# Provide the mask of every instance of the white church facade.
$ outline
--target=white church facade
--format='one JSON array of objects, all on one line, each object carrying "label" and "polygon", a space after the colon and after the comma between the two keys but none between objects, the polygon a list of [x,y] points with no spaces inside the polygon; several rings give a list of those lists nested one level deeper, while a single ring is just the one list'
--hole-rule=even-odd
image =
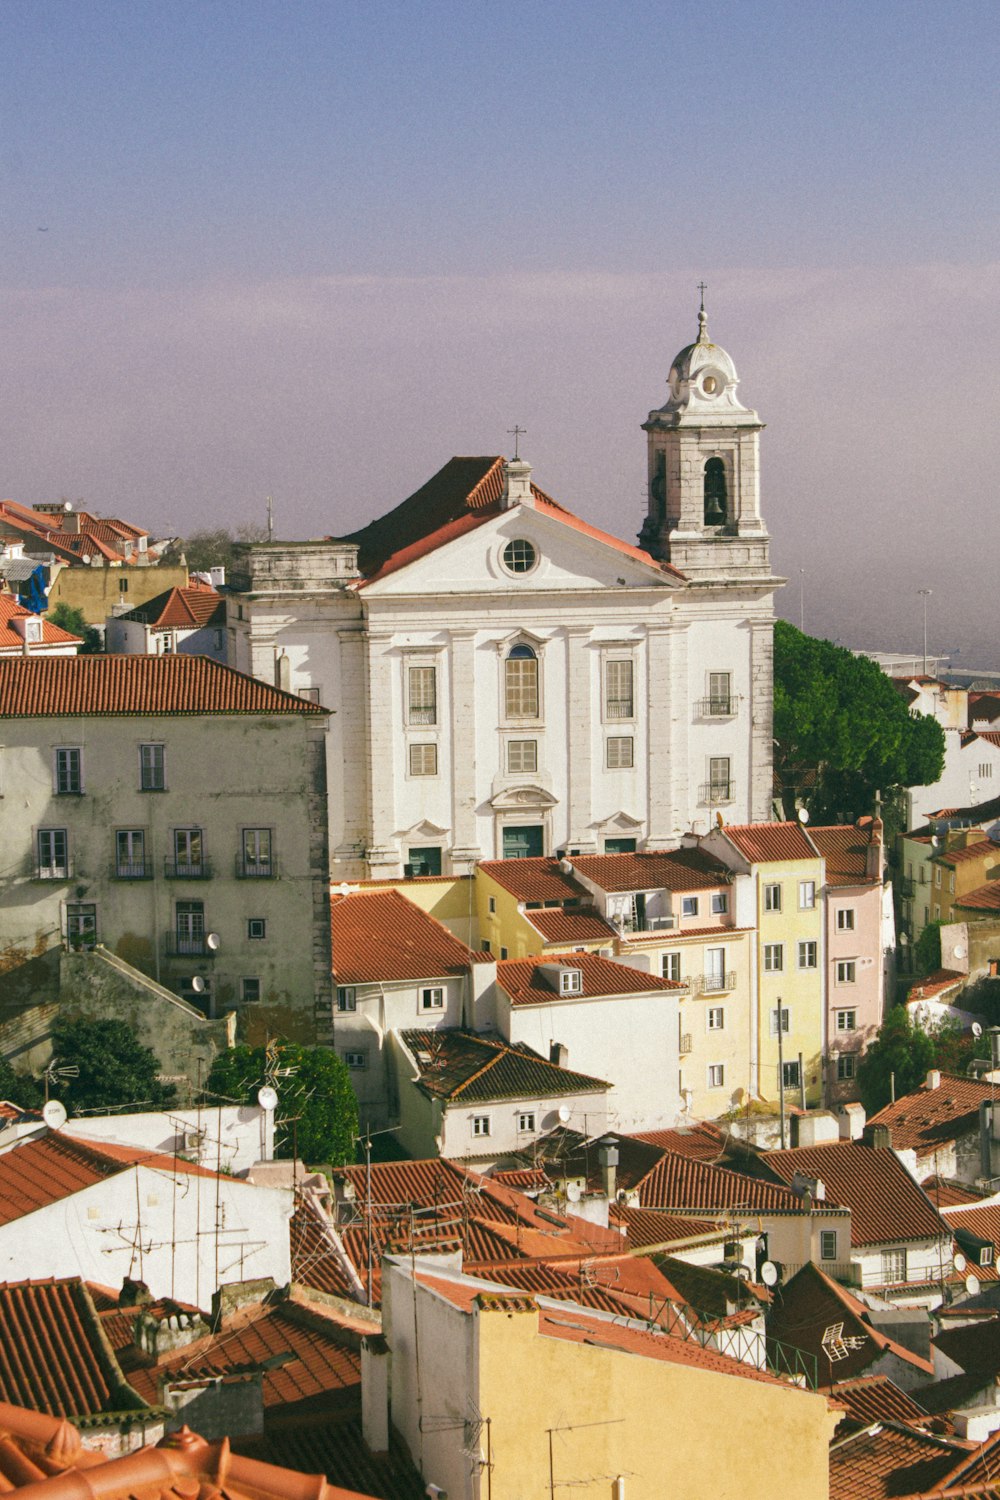
[{"label": "white church facade", "polygon": [[464,872],[481,859],[674,847],[685,831],[707,831],[718,815],[737,823],[768,819],[771,807],[772,597],[776,585],[759,505],[758,416],[737,400],[737,376],[728,354],[709,341],[703,309],[697,341],[679,353],[670,371],[668,401],[646,420],[650,501],[638,547],[583,522],[537,487],[523,459],[454,458],[403,504],[346,538],[244,546],[231,575],[228,620],[231,665],[333,709],[327,747],[333,879]]}]

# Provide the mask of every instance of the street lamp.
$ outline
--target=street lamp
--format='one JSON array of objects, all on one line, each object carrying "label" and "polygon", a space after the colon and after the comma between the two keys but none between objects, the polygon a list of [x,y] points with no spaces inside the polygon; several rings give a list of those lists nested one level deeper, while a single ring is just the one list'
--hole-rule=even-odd
[{"label": "street lamp", "polygon": [[927,600],[932,595],[932,590],[928,588],[924,588],[917,591],[919,595],[923,598],[923,675],[927,676],[927,660],[928,654],[927,639]]}]

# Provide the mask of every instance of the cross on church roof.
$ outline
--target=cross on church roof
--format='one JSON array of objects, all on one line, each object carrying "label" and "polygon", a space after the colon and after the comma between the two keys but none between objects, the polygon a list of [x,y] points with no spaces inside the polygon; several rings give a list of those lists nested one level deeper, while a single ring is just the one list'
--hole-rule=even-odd
[{"label": "cross on church roof", "polygon": [[515,452],[514,457],[515,461],[519,459],[519,437],[526,434],[527,430],[520,427],[517,423],[513,429],[508,429],[508,435],[515,435]]},{"label": "cross on church roof", "polygon": [[698,318],[698,342],[708,342],[707,325],[707,314],[705,308],[704,295],[708,285],[701,280],[697,285],[700,295],[700,306]]}]

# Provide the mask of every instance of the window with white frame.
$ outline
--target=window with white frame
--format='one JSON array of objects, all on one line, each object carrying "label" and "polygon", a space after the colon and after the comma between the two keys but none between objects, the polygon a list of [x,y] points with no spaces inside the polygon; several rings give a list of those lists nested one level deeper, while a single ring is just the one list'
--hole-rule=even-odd
[{"label": "window with white frame", "polygon": [[165,746],[161,743],[144,743],[139,746],[140,772],[140,791],[165,791]]},{"label": "window with white frame", "polygon": [[883,1284],[896,1284],[905,1282],[907,1278],[907,1252],[905,1247],[897,1247],[881,1251],[881,1273]]},{"label": "window with white frame", "polygon": [[152,872],[147,867],[145,851],[145,833],[144,829],[127,828],[115,830],[115,874],[119,879],[145,878]]},{"label": "window with white frame", "polygon": [[839,908],[836,914],[836,926],[838,931],[853,931],[855,927],[855,913],[853,908]]},{"label": "window with white frame", "polygon": [[709,683],[708,714],[714,716],[729,716],[733,711],[731,688],[731,674],[727,672],[710,672],[708,676]]},{"label": "window with white frame", "polygon": [[410,665],[407,672],[407,722],[414,725],[433,725],[437,723],[437,712],[436,669],[434,665]]},{"label": "window with white frame", "polygon": [[522,643],[511,648],[504,663],[505,715],[508,720],[530,720],[539,718],[539,681],[538,660],[531,647]]},{"label": "window with white frame", "polygon": [[344,1060],[347,1067],[352,1070],[363,1070],[367,1068],[367,1052],[363,1050],[352,1050],[344,1052]]},{"label": "window with white frame", "polygon": [[779,1008],[775,1007],[770,1010],[770,1036],[778,1036],[779,1026],[782,1034],[787,1034],[790,1029],[790,1007],[784,1006]]},{"label": "window with white frame", "polygon": [[679,951],[662,953],[661,962],[661,974],[663,978],[676,982],[681,982],[681,955]]},{"label": "window with white frame", "polygon": [[856,1075],[856,1054],[847,1053],[839,1056],[837,1060],[837,1081],[849,1081],[854,1079]]},{"label": "window with white frame", "polygon": [[410,743],[408,748],[409,760],[409,773],[411,777],[435,777],[438,773],[438,748],[435,743],[423,742]]},{"label": "window with white frame", "polygon": [[798,969],[803,970],[817,969],[818,961],[818,946],[816,941],[810,940],[798,941]]},{"label": "window with white frame", "polygon": [[730,757],[711,757],[709,761],[709,776],[708,799],[711,803],[720,803],[730,800],[732,796],[731,767]]},{"label": "window with white frame", "polygon": [[632,736],[609,736],[606,742],[606,769],[632,769],[634,762],[634,744]]},{"label": "window with white frame", "polygon": [[356,987],[352,986],[337,986],[337,1010],[342,1013],[356,1011],[357,1004]]},{"label": "window with white frame", "polygon": [[201,828],[175,828],[172,835],[173,853],[173,864],[172,873],[177,876],[198,877],[207,873],[203,833]]},{"label": "window with white frame", "polygon": [[716,892],[711,895],[710,905],[712,914],[727,914],[729,907],[728,892]]},{"label": "window with white frame", "polygon": [[709,1007],[707,1014],[707,1029],[711,1031],[719,1031],[725,1029],[725,1016],[724,1007]]},{"label": "window with white frame", "polygon": [[699,897],[689,895],[681,897],[681,913],[683,917],[696,917],[699,913]]},{"label": "window with white frame", "polygon": [[823,1230],[820,1235],[822,1260],[835,1261],[837,1258],[837,1234],[835,1230]]},{"label": "window with white frame", "polygon": [[74,747],[56,749],[54,759],[54,789],[57,795],[80,795],[83,791],[82,749]]},{"label": "window with white frame", "polygon": [[764,908],[765,912],[780,912],[782,908],[782,889],[780,883],[768,883],[763,886]]},{"label": "window with white frame", "polygon": [[512,739],[507,741],[507,773],[512,774],[536,773],[537,769],[537,741],[533,739]]},{"label": "window with white frame", "polygon": [[782,972],[784,967],[783,960],[783,944],[779,943],[765,944],[763,949],[764,965],[765,972]]},{"label": "window with white frame", "polygon": [[816,883],[812,880],[804,880],[799,882],[799,908],[803,910],[814,909],[816,904]]},{"label": "window with white frame", "polygon": [[708,947],[705,951],[704,989],[706,993],[718,992],[726,988],[726,951],[724,947]]},{"label": "window with white frame", "polygon": [[605,662],[605,718],[609,721],[631,719],[634,711],[633,688],[633,663],[631,659],[612,658]]},{"label": "window with white frame", "polygon": [[955,894],[955,874],[953,870],[949,874],[948,884],[949,894]]},{"label": "window with white frame", "polygon": [[836,1020],[836,1030],[840,1032],[853,1031],[857,1028],[857,1013],[855,1009],[840,1009],[835,1012]]},{"label": "window with white frame", "polygon": [[720,1088],[724,1086],[724,1064],[719,1063],[708,1066],[707,1073],[708,1077],[707,1080],[709,1088]]},{"label": "window with white frame", "polygon": [[423,988],[421,994],[420,1009],[425,1012],[444,1009],[444,991],[442,987]]},{"label": "window with white frame", "polygon": [[841,960],[836,963],[836,983],[842,986],[856,983],[856,960]]},{"label": "window with white frame", "polygon": [[560,972],[560,984],[559,989],[561,994],[578,994],[582,992],[582,971],[575,969],[565,969]]},{"label": "window with white frame", "polygon": [[517,1129],[519,1133],[534,1132],[536,1128],[536,1117],[534,1111],[523,1111],[518,1113]]},{"label": "window with white frame", "polygon": [[491,1118],[489,1114],[472,1115],[472,1133],[474,1137],[489,1137],[491,1134]]},{"label": "window with white frame", "polygon": [[37,832],[37,873],[41,879],[54,879],[67,878],[69,874],[68,845],[68,831],[63,828],[40,828]]},{"label": "window with white frame", "polygon": [[934,873],[934,882],[935,886],[940,887],[941,883],[941,866],[935,866]]}]

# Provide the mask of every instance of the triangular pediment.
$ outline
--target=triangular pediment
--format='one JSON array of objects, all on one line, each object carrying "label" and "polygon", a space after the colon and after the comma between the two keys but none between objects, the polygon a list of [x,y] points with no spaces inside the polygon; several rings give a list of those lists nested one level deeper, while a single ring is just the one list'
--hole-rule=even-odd
[{"label": "triangular pediment", "polygon": [[491,800],[490,805],[494,811],[501,811],[550,808],[556,805],[559,800],[552,793],[534,784],[528,784],[506,789],[496,794]]},{"label": "triangular pediment", "polygon": [[611,817],[591,825],[604,835],[612,835],[616,833],[630,835],[642,828],[643,824],[642,820],[634,817],[621,810]]},{"label": "triangular pediment", "polygon": [[399,836],[409,841],[426,838],[431,839],[440,838],[450,832],[447,828],[439,826],[426,819],[417,823],[407,830],[402,830]]}]

